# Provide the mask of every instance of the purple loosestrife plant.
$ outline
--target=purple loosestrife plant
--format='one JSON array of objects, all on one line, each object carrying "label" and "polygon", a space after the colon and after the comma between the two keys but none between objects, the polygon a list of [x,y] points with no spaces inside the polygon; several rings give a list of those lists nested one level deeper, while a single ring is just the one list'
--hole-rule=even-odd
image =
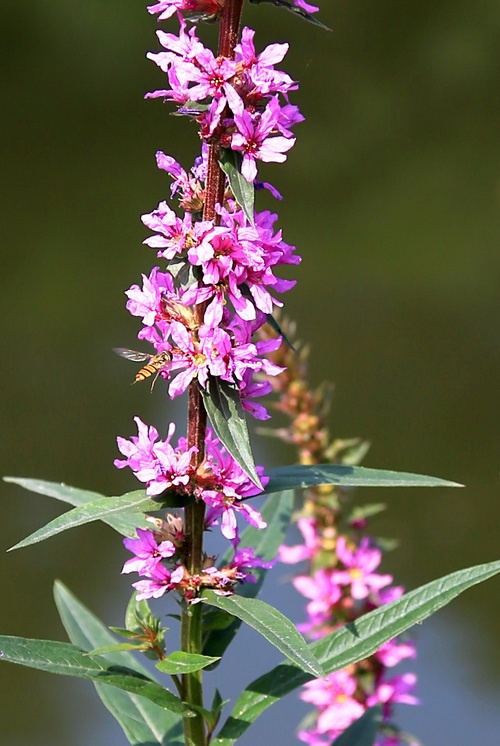
[{"label": "purple loosestrife plant", "polygon": [[[156,32],[161,50],[147,55],[164,73],[164,87],[145,96],[162,100],[197,127],[201,148],[188,169],[160,150],[156,155],[157,166],[171,179],[169,194],[142,220],[150,233],[143,243],[154,251],[154,266],[126,291],[128,311],[143,322],[138,336],[144,351],[115,348],[120,355],[143,364],[134,381],[152,380],[169,398],[187,394],[187,434],[176,439],[174,423],[165,423],[161,433],[136,415],[137,435],[118,438],[117,468],[129,467],[142,488],[118,497],[106,497],[60,484],[9,478],[25,487],[70,503],[73,508],[16,545],[18,549],[83,523],[101,519],[122,535],[129,556],[121,571],[138,575],[122,627],[107,628],[60,583],[55,588],[56,603],[71,643],[0,636],[0,659],[48,671],[90,679],[131,744],[231,745],[270,704],[303,685],[302,698],[318,708],[313,720],[302,726],[298,737],[311,744],[330,743],[341,734],[343,746],[362,744],[400,744],[399,734],[388,726],[393,702],[413,702],[414,675],[386,676],[386,669],[415,654],[411,644],[396,637],[470,586],[500,571],[500,562],[456,572],[405,595],[378,568],[382,553],[374,540],[362,534],[364,516],[353,518],[343,534],[338,527],[344,489],[359,486],[458,486],[434,477],[364,468],[335,442],[329,444],[317,406],[322,398],[306,387],[301,368],[304,355],[290,344],[291,333],[276,320],[283,294],[296,283],[281,276],[283,267],[301,262],[293,246],[284,241],[275,212],[257,210],[258,193],[264,188],[279,201],[282,197],[273,185],[259,179],[260,162],[282,164],[295,143],[295,126],[304,119],[293,100],[299,85],[281,67],[289,45],[274,43],[260,50],[254,30],[241,26],[243,0],[160,0],[147,10],[169,26]],[[203,670],[224,663],[224,653],[244,621],[285,655],[284,662],[247,686],[238,698],[232,691],[216,692],[210,706],[205,702]],[[299,447],[298,463],[288,467],[255,466],[246,417],[264,421],[271,415],[260,399],[274,391],[282,393],[277,408],[292,417],[292,426],[278,433]],[[308,643],[288,618],[256,597],[278,554],[284,562],[307,561],[309,572],[297,576],[293,585],[309,600],[303,632],[314,642]],[[176,601],[181,630],[178,642],[149,607],[149,599],[158,599],[162,610],[170,597]],[[283,538],[292,517],[295,492],[306,496],[298,523],[306,544],[286,549]],[[325,28],[315,15],[319,8],[301,0],[269,0],[303,20]],[[219,23],[218,49],[210,50],[200,38],[203,22]],[[211,554],[205,539],[218,528],[228,545],[222,556]],[[140,653],[155,661],[155,676],[135,656]],[[267,499],[260,511],[252,503],[257,494]]]}]

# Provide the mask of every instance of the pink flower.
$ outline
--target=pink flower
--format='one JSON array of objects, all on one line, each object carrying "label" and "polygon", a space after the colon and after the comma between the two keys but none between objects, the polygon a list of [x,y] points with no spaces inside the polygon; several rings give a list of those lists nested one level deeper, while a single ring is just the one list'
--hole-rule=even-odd
[{"label": "pink flower", "polygon": [[401,642],[397,640],[391,640],[382,645],[375,654],[376,659],[381,662],[384,667],[394,667],[402,661],[409,658],[416,658],[416,649],[414,643],[405,642]]},{"label": "pink flower", "polygon": [[147,529],[136,528],[138,538],[125,538],[123,542],[126,548],[136,556],[126,561],[121,573],[137,572],[141,574],[147,574],[155,571],[156,568],[163,558],[168,558],[175,554],[176,548],[174,544],[170,541],[156,542],[153,532]]},{"label": "pink flower", "polygon": [[328,569],[319,569],[311,575],[300,575],[295,577],[292,582],[297,591],[307,598],[312,599],[307,606],[307,612],[315,625],[330,621],[333,607],[341,597],[341,589],[335,581],[333,571]]},{"label": "pink flower", "polygon": [[368,697],[367,702],[368,707],[378,704],[384,705],[384,714],[387,718],[390,706],[396,703],[402,703],[412,705],[418,704],[419,700],[411,693],[416,684],[417,676],[413,673],[406,673],[392,678],[392,679],[379,683],[373,694]]},{"label": "pink flower", "polygon": [[285,153],[293,147],[296,139],[279,136],[275,137],[270,136],[275,133],[280,114],[280,106],[277,98],[272,98],[267,105],[259,119],[253,121],[251,115],[245,109],[241,99],[231,86],[226,86],[225,89],[228,102],[233,112],[237,131],[232,137],[231,148],[243,152],[242,174],[249,182],[253,182],[258,174],[255,160],[261,160],[265,162],[283,162],[287,159]]},{"label": "pink flower", "polygon": [[301,532],[305,543],[292,546],[280,545],[278,557],[281,562],[289,564],[294,564],[306,559],[311,559],[318,550],[319,546],[319,537],[316,531],[316,521],[312,518],[303,518],[297,519],[297,526]]},{"label": "pink flower", "polygon": [[138,591],[136,598],[138,601],[150,598],[159,598],[169,591],[175,589],[182,580],[184,575],[184,569],[181,565],[172,572],[160,563],[151,574],[151,578],[140,580],[132,584],[134,588]]},{"label": "pink flower", "polygon": [[345,670],[341,670],[328,675],[325,679],[319,679],[306,683],[300,696],[302,700],[314,704],[320,711],[318,717],[316,729],[319,734],[328,734],[330,738],[334,738],[347,728],[351,723],[362,715],[365,709],[353,696],[357,688],[357,680]]},{"label": "pink flower", "polygon": [[356,600],[364,599],[372,592],[377,592],[382,588],[392,582],[392,576],[376,574],[372,571],[380,564],[382,555],[380,550],[370,546],[370,541],[367,537],[363,538],[358,548],[351,550],[347,547],[347,542],[345,536],[340,536],[337,541],[336,552],[339,561],[346,567],[345,571],[334,570],[333,576],[336,583],[343,586],[351,586],[351,596]]},{"label": "pink flower", "polygon": [[131,467],[139,481],[146,483],[146,493],[151,496],[159,495],[167,489],[183,488],[189,483],[192,472],[191,465],[191,456],[197,449],[193,447],[187,450],[181,448],[175,449],[170,445],[170,441],[175,431],[175,425],[171,422],[166,441],[159,440],[158,431],[153,427],[148,427],[136,416],[135,421],[138,427],[139,436],[132,436],[129,441],[121,437],[117,438],[118,449],[126,458],[122,460],[117,459],[113,462],[117,468]]}]

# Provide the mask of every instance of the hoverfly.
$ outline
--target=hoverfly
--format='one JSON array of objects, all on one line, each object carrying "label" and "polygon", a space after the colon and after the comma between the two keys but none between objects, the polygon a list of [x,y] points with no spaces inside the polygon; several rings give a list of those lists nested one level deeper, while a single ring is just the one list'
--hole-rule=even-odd
[{"label": "hoverfly", "polygon": [[169,351],[164,351],[154,355],[124,348],[112,348],[115,353],[129,360],[136,362],[141,362],[148,361],[146,365],[139,370],[136,374],[135,379],[132,383],[140,382],[154,375],[151,387],[151,392],[160,373],[172,359],[172,355]]}]

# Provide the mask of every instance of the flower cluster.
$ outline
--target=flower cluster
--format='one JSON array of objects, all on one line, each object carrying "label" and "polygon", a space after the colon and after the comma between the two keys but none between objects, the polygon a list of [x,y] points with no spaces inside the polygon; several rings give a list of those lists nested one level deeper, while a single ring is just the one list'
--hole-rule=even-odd
[{"label": "flower cluster", "polygon": [[[380,550],[368,536],[347,538],[341,534],[336,537],[334,559],[327,563],[318,561],[324,542],[322,527],[314,518],[302,518],[297,521],[305,543],[291,547],[281,547],[280,560],[291,564],[306,558],[310,563],[310,573],[297,575],[293,581],[294,587],[309,601],[306,606],[308,620],[298,628],[313,640],[323,637],[345,623],[354,621],[365,613],[400,597],[404,591],[401,587],[392,585],[393,576],[376,572],[383,556]],[[418,700],[411,694],[417,679],[413,673],[391,676],[389,670],[402,661],[416,656],[414,645],[407,641],[393,640],[386,643],[371,657],[347,668],[331,674],[324,680],[312,681],[304,687],[300,698],[315,705],[319,712],[314,726],[300,730],[299,739],[312,746],[330,745],[355,720],[361,716],[367,707],[381,705],[388,735],[377,741],[377,746],[400,743],[390,722],[394,703],[418,704]]]},{"label": "flower cluster", "polygon": [[[161,369],[160,376],[168,378],[176,374],[169,387],[170,397],[181,395],[195,378],[204,389],[210,376],[217,377],[238,387],[246,409],[259,418],[267,417],[266,409],[248,402],[249,398],[270,392],[270,383],[254,384],[251,379],[257,372],[273,377],[282,371],[281,367],[271,364],[264,356],[280,347],[280,338],[253,343],[251,338],[282,302],[275,295],[291,289],[296,282],[277,277],[275,271],[279,266],[299,263],[294,247],[283,241],[281,233],[273,228],[278,216],[268,211],[257,212],[251,220],[235,200],[228,182],[223,204],[217,204],[214,219],[201,219],[206,189],[208,144],[223,152],[241,153],[241,173],[250,182],[255,183],[257,173],[256,160],[282,162],[294,142],[289,129],[303,119],[297,108],[289,103],[287,93],[298,85],[287,75],[273,68],[286,54],[288,44],[273,44],[257,55],[253,42],[254,32],[245,27],[234,60],[216,56],[199,41],[193,27],[188,33],[182,18],[179,36],[158,31],[159,42],[167,51],[148,55],[167,76],[170,87],[147,95],[173,100],[180,106],[179,111],[197,119],[204,145],[200,156],[188,174],[171,156],[159,151],[156,164],[172,178],[171,195],[178,196],[183,215],[179,215],[163,200],[153,212],[143,216],[143,222],[154,234],[145,241],[167,265],[167,272],[156,266],[143,280],[142,287],[134,285],[127,291],[129,312],[142,319],[143,326],[138,336],[152,344],[156,354],[168,354],[170,362]],[[271,185],[257,183],[268,188],[279,197]]]},{"label": "flower cluster", "polygon": [[[271,568],[275,562],[266,562],[254,556],[251,548],[235,550],[231,563],[219,569],[215,566],[211,557],[206,557],[202,571],[191,575],[181,560],[184,538],[182,530],[182,520],[167,513],[166,520],[156,519],[155,531],[137,528],[137,538],[125,539],[123,544],[135,555],[132,559],[125,561],[122,573],[137,572],[143,579],[132,584],[137,592],[136,601],[152,598],[159,598],[169,591],[179,591],[187,602],[196,603],[200,600],[199,591],[203,588],[213,589],[218,595],[231,595],[236,583],[255,582],[255,578],[251,573],[251,568],[256,567]],[[173,523],[179,523],[174,543],[171,527]]]},{"label": "flower cluster", "polygon": [[[212,382],[229,387],[247,412],[262,420],[269,417],[266,407],[254,400],[272,391],[270,380],[284,370],[269,359],[282,343],[279,335],[256,341],[255,334],[283,303],[277,296],[293,287],[296,282],[278,277],[280,267],[300,263],[294,247],[286,243],[275,226],[277,215],[269,211],[254,212],[253,201],[242,199],[230,178],[219,172],[219,189],[213,189],[214,169],[229,158],[237,180],[246,180],[255,189],[266,188],[276,199],[282,197],[272,185],[257,181],[258,162],[283,162],[295,141],[290,129],[304,118],[288,98],[298,84],[277,68],[288,50],[288,44],[272,44],[259,53],[254,46],[254,31],[245,27],[231,57],[218,57],[199,40],[194,25],[188,29],[184,15],[204,19],[220,16],[223,0],[161,0],[147,9],[161,20],[177,16],[179,33],[156,32],[163,51],[147,55],[163,72],[166,86],[145,96],[174,102],[178,113],[196,122],[202,144],[200,155],[188,172],[171,156],[159,151],[156,156],[157,166],[171,178],[170,197],[178,207],[163,199],[155,209],[141,218],[152,234],[143,242],[156,252],[157,264],[126,292],[128,311],[143,322],[137,338],[152,346],[149,354],[117,349],[119,353],[134,360],[149,360],[135,380],[154,375],[168,380],[168,395],[173,399],[192,387],[208,391]],[[205,530],[218,525],[224,537],[230,541],[236,554],[230,567],[220,572],[208,556],[203,572],[194,577],[185,570],[183,541],[157,540],[157,534],[141,532],[138,539],[125,541],[136,557],[125,564],[124,572],[136,571],[144,578],[135,585],[144,599],[175,589],[192,602],[202,587],[216,588],[218,592],[230,592],[235,582],[251,578],[246,568],[260,564],[250,551],[239,549],[238,516],[257,528],[265,528],[265,522],[247,500],[261,491],[209,430],[205,437],[204,453],[184,437],[173,446],[174,425],[170,425],[165,441],[156,430],[136,418],[139,434],[128,439],[118,438],[118,447],[124,458],[114,461],[118,468],[130,467],[151,497],[170,491],[185,499],[205,504]],[[256,469],[262,485],[267,484],[261,466]]]},{"label": "flower cluster", "polygon": [[[306,563],[306,569],[293,579],[294,588],[306,598],[307,620],[298,628],[311,639],[319,639],[346,623],[353,622],[364,614],[399,598],[403,592],[402,587],[393,585],[393,576],[378,572],[383,554],[376,541],[367,535],[367,516],[376,512],[377,506],[354,509],[350,508],[349,495],[330,484],[307,491],[305,504],[296,522],[303,540],[300,544],[280,547],[279,559],[286,564]],[[395,703],[418,704],[412,692],[417,678],[412,672],[393,676],[392,669],[403,660],[416,657],[416,649],[410,641],[397,639],[385,643],[375,654],[364,660],[306,685],[300,697],[315,706],[316,713],[306,719],[299,733],[300,739],[311,746],[330,746],[351,723],[359,718],[369,706],[382,706],[382,729],[375,746],[400,746],[415,743],[408,735],[401,732],[391,723]],[[334,463],[357,464],[366,452],[367,444],[357,439],[347,441],[331,440],[325,423],[329,407],[329,391],[327,386],[312,392],[307,380],[306,351],[302,349],[296,356],[283,347],[273,355],[274,363],[286,367],[286,372],[272,383],[279,397],[275,406],[290,419],[290,425],[273,433],[297,448],[301,464]],[[283,321],[281,325],[288,338],[294,338],[295,328]],[[265,329],[259,333],[265,338]]]},{"label": "flower cluster", "polygon": [[[217,524],[220,518],[222,534],[229,540],[237,544],[239,540],[236,514],[240,515],[249,523],[258,528],[265,528],[266,524],[258,511],[251,507],[245,500],[259,493],[260,489],[253,483],[236,462],[222,447],[220,442],[208,429],[205,444],[205,456],[200,465],[193,467],[191,457],[196,447],[187,448],[186,438],[180,438],[176,449],[171,445],[170,441],[175,431],[175,425],[171,423],[166,440],[160,440],[157,428],[149,427],[136,417],[138,436],[132,436],[130,440],[118,437],[118,447],[125,459],[115,459],[116,468],[130,467],[138,479],[146,484],[146,493],[154,497],[170,489],[178,495],[202,500],[209,508],[206,517],[207,528]],[[257,467],[257,472],[264,487],[268,480],[263,474],[263,467]]]},{"label": "flower cluster", "polygon": [[[148,7],[148,11],[152,14],[159,14],[158,20],[165,20],[177,13],[182,17],[181,14],[187,15],[191,17],[212,20],[220,16],[224,5],[224,0],[160,0],[156,3]],[[291,5],[306,12],[311,14],[317,12],[319,7],[308,3],[304,0],[290,0]]]},{"label": "flower cluster", "polygon": [[[138,539],[124,539],[125,547],[135,555],[124,564],[123,573],[138,572],[144,579],[132,584],[139,592],[138,599],[157,598],[170,590],[178,590],[189,601],[196,601],[199,588],[207,587],[227,596],[237,582],[253,582],[250,567],[271,567],[273,563],[267,563],[255,557],[250,548],[238,548],[239,542],[237,515],[256,528],[265,528],[266,524],[259,512],[245,501],[260,491],[225,450],[209,429],[207,434],[204,460],[195,468],[190,459],[195,448],[187,448],[186,438],[180,438],[175,449],[170,443],[176,427],[171,423],[166,440],[160,440],[157,430],[144,424],[139,418],[135,418],[139,434],[130,439],[118,438],[118,446],[125,459],[114,461],[118,468],[130,467],[138,479],[146,484],[146,492],[153,497],[170,489],[180,496],[203,501],[208,507],[205,518],[206,530],[220,524],[221,532],[231,543],[234,549],[234,556],[230,565],[219,570],[213,566],[213,558],[206,557],[202,574],[191,575],[183,564],[184,534],[181,519],[169,515],[166,521],[154,519],[155,530],[137,529]],[[268,483],[261,466],[256,468],[263,484]]]}]

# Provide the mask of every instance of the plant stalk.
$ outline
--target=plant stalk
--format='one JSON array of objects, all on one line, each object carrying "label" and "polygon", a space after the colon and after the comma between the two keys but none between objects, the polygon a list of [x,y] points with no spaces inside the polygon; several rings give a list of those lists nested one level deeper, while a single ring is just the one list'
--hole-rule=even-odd
[{"label": "plant stalk", "polygon": [[[203,564],[203,537],[205,506],[202,501],[196,501],[185,509],[185,540],[186,552],[185,561],[188,572],[193,575],[201,572]],[[195,469],[204,461],[207,417],[198,383],[194,381],[189,387],[188,396],[188,413],[187,434],[188,448],[195,446],[198,451],[193,457],[192,465]],[[212,143],[209,148],[203,215],[203,220],[216,220],[216,203],[223,204],[225,177],[219,166],[219,147]],[[235,47],[238,40],[243,0],[226,0],[220,21],[218,47],[218,55],[233,59]],[[183,604],[181,619],[181,650],[188,653],[202,653],[202,603],[191,605]],[[202,671],[182,675],[183,698],[186,703],[203,708]],[[200,714],[192,718],[184,718],[185,743],[195,746],[207,746],[207,737],[204,720]],[[195,307],[197,325],[202,325],[206,304],[200,304]]]}]

